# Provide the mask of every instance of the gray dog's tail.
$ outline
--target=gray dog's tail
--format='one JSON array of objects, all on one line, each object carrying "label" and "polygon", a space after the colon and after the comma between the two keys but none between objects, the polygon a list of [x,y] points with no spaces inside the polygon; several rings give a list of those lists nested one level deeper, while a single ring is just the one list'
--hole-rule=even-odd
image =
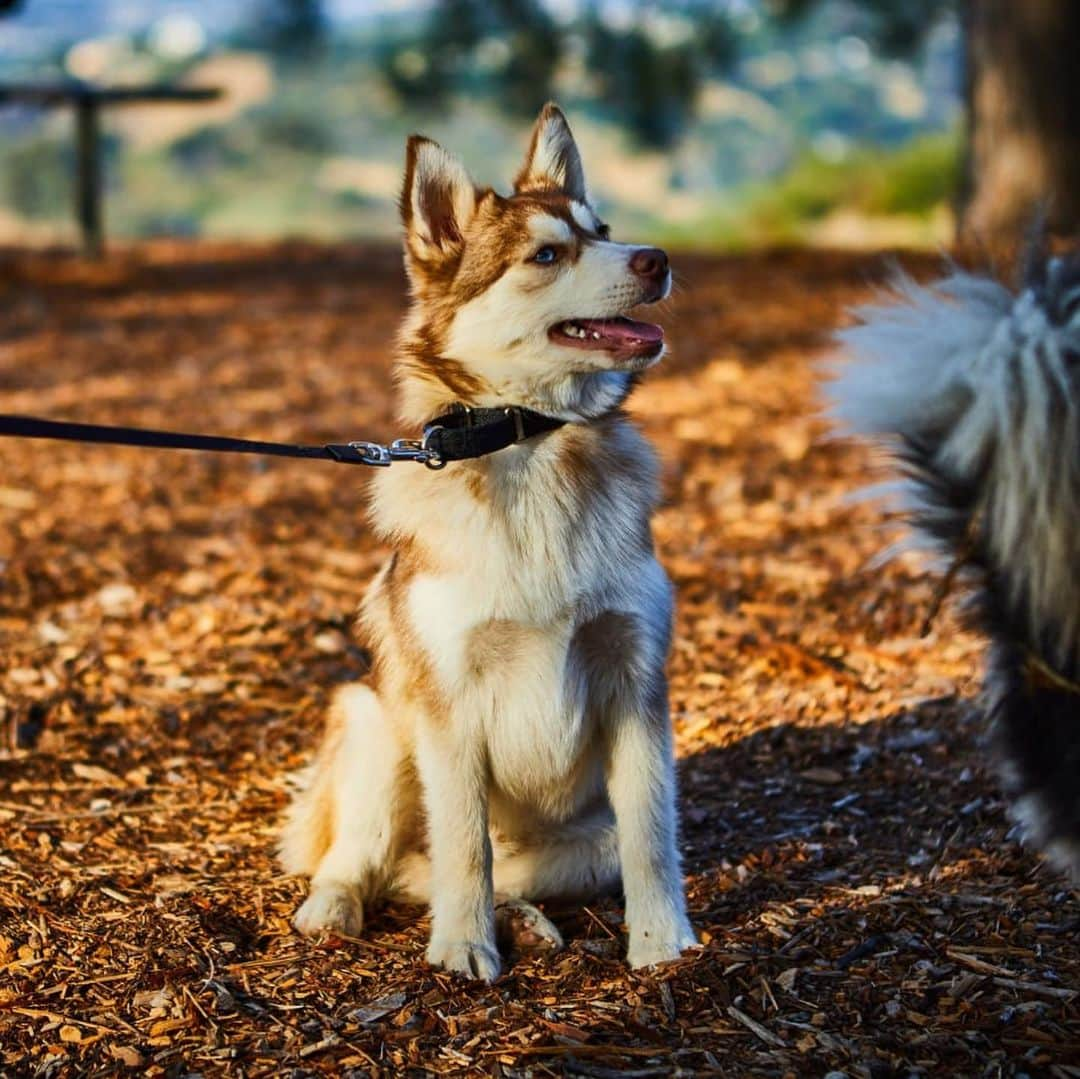
[{"label": "gray dog's tail", "polygon": [[1017,295],[993,279],[955,272],[928,288],[900,276],[892,302],[859,308],[858,324],[839,335],[851,361],[839,369],[828,390],[833,418],[846,430],[887,443],[902,472],[904,505],[917,537],[962,570],[971,592],[965,607],[968,617],[991,640],[985,694],[1006,761],[1006,776],[1016,811],[1032,839],[1080,879],[1080,255],[1033,259],[1026,286]]}]

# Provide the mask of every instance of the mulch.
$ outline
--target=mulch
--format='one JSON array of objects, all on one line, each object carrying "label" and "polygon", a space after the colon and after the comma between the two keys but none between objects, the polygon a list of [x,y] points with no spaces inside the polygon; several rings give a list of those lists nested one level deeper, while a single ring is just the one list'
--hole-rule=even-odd
[{"label": "mulch", "polygon": [[[558,957],[511,957],[495,986],[470,985],[424,965],[425,913],[391,906],[373,916],[364,940],[301,940],[289,925],[304,888],[274,863],[275,827],[288,797],[287,774],[309,759],[331,688],[364,672],[365,657],[350,633],[351,613],[384,554],[365,528],[363,473],[341,466],[4,440],[0,456],[0,1075],[114,1075],[853,1076],[1080,1076],[1080,906],[1070,885],[1019,844],[1006,811],[977,697],[981,647],[944,608],[926,639],[918,635],[936,588],[925,567],[905,557],[883,565],[874,556],[899,535],[877,506],[850,498],[876,471],[865,449],[827,438],[815,398],[828,333],[887,270],[882,257],[784,252],[743,257],[678,259],[682,282],[668,314],[673,356],[644,383],[632,408],[664,457],[666,499],[655,523],[660,556],[678,585],[678,623],[671,668],[690,908],[705,945],[700,953],[650,973],[626,970],[620,903],[551,911],[569,944]],[[0,411],[306,441],[392,436],[390,342],[405,299],[397,252],[386,247],[153,245],[91,266],[57,255],[0,257]],[[933,259],[907,260],[917,274],[933,272]]]}]

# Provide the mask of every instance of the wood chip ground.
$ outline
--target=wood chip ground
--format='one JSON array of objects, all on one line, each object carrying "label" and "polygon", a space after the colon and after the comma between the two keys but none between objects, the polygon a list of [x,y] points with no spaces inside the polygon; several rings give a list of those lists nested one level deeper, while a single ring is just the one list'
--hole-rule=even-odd
[{"label": "wood chip ground", "polygon": [[[916,562],[873,562],[898,533],[877,508],[850,498],[875,472],[865,450],[825,438],[814,392],[828,333],[887,270],[881,257],[811,253],[680,260],[681,284],[667,314],[673,354],[643,385],[632,409],[664,457],[666,501],[655,523],[660,555],[679,587],[678,627],[671,667],[690,907],[705,949],[651,974],[627,971],[619,903],[552,911],[569,944],[557,958],[512,958],[494,987],[468,985],[424,965],[425,914],[398,906],[375,915],[365,940],[300,940],[289,926],[304,885],[281,874],[272,855],[289,772],[308,760],[331,688],[362,673],[366,659],[350,635],[350,616],[383,555],[364,525],[364,473],[341,466],[2,440],[0,452],[0,1075],[477,1076],[1080,1076],[1080,904],[1067,883],[1016,842],[976,701],[981,646],[946,613],[919,639],[936,584]],[[57,255],[0,259],[0,411],[306,441],[392,436],[389,349],[405,293],[396,250],[364,247],[158,245],[90,266]]]}]

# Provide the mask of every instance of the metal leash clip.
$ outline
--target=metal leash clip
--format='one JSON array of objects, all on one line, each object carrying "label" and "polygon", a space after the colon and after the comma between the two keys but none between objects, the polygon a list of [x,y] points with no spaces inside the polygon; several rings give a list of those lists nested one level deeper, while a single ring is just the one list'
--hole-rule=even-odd
[{"label": "metal leash clip", "polygon": [[434,435],[444,430],[443,425],[431,425],[424,428],[421,448],[428,455],[424,462],[427,467],[433,470],[438,470],[445,467],[446,461],[437,450],[432,447],[431,440]]},{"label": "metal leash clip", "polygon": [[443,429],[439,427],[425,430],[422,441],[403,439],[397,439],[390,445],[390,452],[392,460],[410,460],[422,463],[428,468],[434,470],[443,469],[447,461],[435,450],[429,445],[429,437],[433,431]]},{"label": "metal leash clip", "polygon": [[349,442],[349,446],[362,456],[364,463],[378,467],[388,467],[396,461],[415,461],[433,469],[441,469],[447,463],[438,453],[427,445],[428,434],[426,432],[424,441],[401,439],[394,440],[389,446],[377,443],[361,441]]}]

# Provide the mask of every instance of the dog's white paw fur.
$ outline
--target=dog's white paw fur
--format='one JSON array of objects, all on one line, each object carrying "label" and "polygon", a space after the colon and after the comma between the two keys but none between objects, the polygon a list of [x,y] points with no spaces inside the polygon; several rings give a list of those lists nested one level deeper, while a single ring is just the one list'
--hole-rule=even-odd
[{"label": "dog's white paw fur", "polygon": [[690,922],[682,918],[675,926],[662,931],[651,930],[635,932],[631,931],[627,959],[630,966],[634,969],[648,967],[678,959],[685,950],[701,948]]},{"label": "dog's white paw fur", "polygon": [[430,964],[471,978],[489,983],[494,982],[501,972],[501,964],[498,952],[493,943],[473,941],[438,939],[433,938],[430,942],[427,951],[427,960]]},{"label": "dog's white paw fur", "polygon": [[359,937],[363,928],[364,914],[362,901],[354,889],[344,884],[321,884],[313,887],[311,892],[294,917],[293,925],[302,935],[311,936],[324,932],[336,933],[346,936]]}]

